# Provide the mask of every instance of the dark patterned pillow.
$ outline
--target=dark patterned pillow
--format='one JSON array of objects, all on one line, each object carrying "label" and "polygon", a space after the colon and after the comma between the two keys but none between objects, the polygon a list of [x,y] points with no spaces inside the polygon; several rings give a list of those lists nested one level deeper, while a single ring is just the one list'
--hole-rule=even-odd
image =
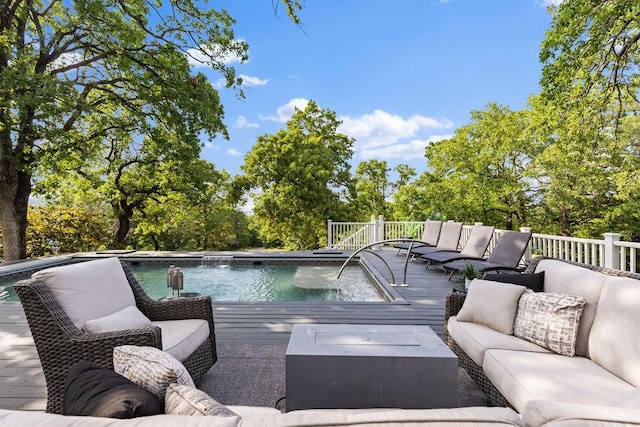
[{"label": "dark patterned pillow", "polygon": [[483,279],[498,282],[514,284],[524,286],[536,292],[543,292],[544,278],[544,271],[537,273],[526,274],[514,273],[488,273],[484,274]]},{"label": "dark patterned pillow", "polygon": [[224,417],[238,417],[240,416],[212,398],[203,391],[187,386],[175,384],[170,384],[167,389],[165,400],[165,413],[175,415],[204,415]]},{"label": "dark patterned pillow", "polygon": [[65,390],[63,404],[64,415],[93,416],[125,419],[164,413],[162,406],[151,393],[110,369],[105,368],[86,361],[80,361],[71,368],[65,382]]},{"label": "dark patterned pillow", "polygon": [[575,356],[575,346],[580,319],[585,303],[584,298],[578,296],[550,293],[536,293],[529,291],[523,294],[520,299],[514,325],[514,331],[513,335],[525,339],[562,355]]}]

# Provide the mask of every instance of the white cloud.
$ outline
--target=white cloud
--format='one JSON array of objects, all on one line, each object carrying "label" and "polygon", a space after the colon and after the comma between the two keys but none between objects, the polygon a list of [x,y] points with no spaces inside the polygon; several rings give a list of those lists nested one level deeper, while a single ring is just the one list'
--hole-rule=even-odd
[{"label": "white cloud", "polygon": [[[218,60],[227,65],[234,63],[244,63],[243,59],[237,55],[231,50],[228,48],[226,49],[219,45],[212,45],[198,49],[194,48],[187,50],[186,54],[189,64],[194,67],[206,67],[211,65],[211,58]],[[233,49],[245,43],[242,39],[232,41],[230,48]]]},{"label": "white cloud", "polygon": [[226,151],[228,155],[235,156],[242,156],[242,153],[238,150],[234,148],[230,148]]},{"label": "white cloud", "polygon": [[423,158],[426,146],[434,142],[435,142],[453,137],[453,135],[439,135],[430,137],[426,140],[413,140],[407,143],[394,144],[382,147],[369,148],[359,151],[358,156],[364,159],[390,159],[394,158],[398,159],[407,160]]},{"label": "white cloud", "polygon": [[292,116],[295,112],[296,109],[300,110],[304,110],[309,101],[309,100],[302,98],[293,98],[286,104],[278,108],[276,112],[277,116],[264,116],[260,115],[260,118],[264,120],[268,120],[282,123],[286,123]]},{"label": "white cloud", "polygon": [[555,6],[556,7],[560,5],[565,0],[541,0],[540,2],[543,7]]},{"label": "white cloud", "polygon": [[258,128],[259,124],[258,123],[248,122],[246,118],[244,116],[240,115],[236,118],[235,124],[234,122],[234,127],[241,128]]},{"label": "white cloud", "polygon": [[69,53],[63,53],[50,64],[55,69],[61,68],[79,63],[83,61],[83,57],[79,53],[75,52]]},{"label": "white cloud", "polygon": [[439,129],[452,127],[453,123],[449,120],[443,120],[439,121],[432,118],[420,115],[415,115],[407,119],[397,115],[393,115],[381,110],[375,110],[373,113],[353,118],[349,116],[340,117],[342,123],[338,129],[338,131],[356,139],[357,148],[366,149],[394,144],[404,138],[409,138],[413,137],[420,131],[424,129]]},{"label": "white cloud", "polygon": [[204,142],[203,144],[205,148],[213,149],[217,149],[219,147],[210,142]]},{"label": "white cloud", "polygon": [[263,86],[267,84],[269,80],[267,79],[261,79],[257,77],[250,76],[242,74],[239,74],[241,75],[237,76],[241,78],[243,82],[243,86],[249,87],[256,86]]}]

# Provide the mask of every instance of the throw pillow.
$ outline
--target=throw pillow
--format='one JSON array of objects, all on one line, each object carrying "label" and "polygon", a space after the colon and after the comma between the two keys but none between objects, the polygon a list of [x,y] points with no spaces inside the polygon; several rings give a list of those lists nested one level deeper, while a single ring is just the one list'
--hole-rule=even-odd
[{"label": "throw pillow", "polygon": [[114,370],[135,383],[149,391],[158,398],[160,402],[164,402],[166,390],[169,384],[174,383],[196,387],[188,371],[179,361],[169,354],[153,347],[125,345],[115,347],[113,353]]},{"label": "throw pillow", "polygon": [[521,297],[514,326],[514,335],[537,344],[561,355],[570,356],[575,356],[575,347],[580,318],[585,304],[584,298],[577,296],[552,293],[538,293],[528,292]]},{"label": "throw pillow", "polygon": [[528,274],[510,273],[488,273],[484,274],[483,279],[498,282],[514,284],[524,286],[536,292],[543,292],[544,280],[544,271],[537,273]]},{"label": "throw pillow", "polygon": [[87,332],[93,333],[114,331],[139,328],[145,327],[151,325],[151,320],[146,317],[136,306],[130,306],[109,315],[95,319],[88,320],[84,325],[83,329]]},{"label": "throw pillow", "polygon": [[165,400],[165,413],[173,415],[206,415],[226,417],[239,417],[237,414],[202,391],[191,387],[171,383],[167,389]]},{"label": "throw pillow", "polygon": [[64,415],[90,416],[116,418],[122,419],[159,414],[163,413],[163,407],[151,393],[110,369],[85,361],[80,361],[71,368],[65,382],[65,388],[63,404]]},{"label": "throw pillow", "polygon": [[462,307],[455,318],[459,321],[463,321],[481,324],[503,333],[511,335],[513,331],[514,320],[517,312],[518,302],[521,296],[527,289],[523,286],[500,283],[481,279],[474,279],[470,285]]}]

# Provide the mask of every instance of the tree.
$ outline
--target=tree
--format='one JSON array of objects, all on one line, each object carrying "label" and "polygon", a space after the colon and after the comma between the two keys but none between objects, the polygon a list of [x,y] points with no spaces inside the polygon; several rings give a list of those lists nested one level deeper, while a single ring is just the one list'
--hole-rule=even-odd
[{"label": "tree", "polygon": [[254,195],[254,222],[260,234],[269,244],[282,244],[287,249],[308,249],[320,246],[326,241],[326,220],[339,217],[344,210],[343,193],[350,183],[350,168],[348,161],[352,155],[353,140],[336,131],[340,123],[333,111],[320,109],[315,102],[310,101],[304,110],[297,110],[286,124],[286,130],[281,130],[274,134],[261,135],[246,157],[242,169],[245,174],[244,181],[258,190]]},{"label": "tree", "polygon": [[[628,112],[638,111],[640,104],[640,80],[637,69],[640,65],[640,3],[636,0],[596,0],[580,1],[574,0],[561,2],[559,7],[553,10],[553,19],[551,27],[547,32],[541,48],[540,57],[543,67],[541,83],[543,88],[542,95],[571,109],[583,104],[586,98],[590,97],[592,102],[597,102],[597,108],[588,110],[596,114],[613,110],[616,114],[616,122]],[[592,116],[586,116],[586,121],[590,121]],[[598,94],[595,100],[593,94]]]},{"label": "tree", "polygon": [[[154,127],[178,140],[194,141],[203,132],[212,137],[225,131],[222,121],[223,110],[216,91],[203,75],[191,73],[188,59],[203,62],[222,74],[228,87],[236,87],[241,81],[235,77],[235,69],[225,63],[225,57],[234,56],[247,60],[247,43],[234,39],[232,28],[234,22],[227,12],[205,9],[202,3],[191,0],[76,0],[72,1],[52,0],[37,1],[8,0],[3,2],[0,11],[0,223],[5,260],[12,260],[26,257],[27,210],[34,177],[43,158],[48,158],[50,162],[65,161],[80,163],[94,143],[120,130],[138,135],[133,142],[150,136]],[[288,15],[298,24],[297,12],[302,8],[300,0],[282,0]]]},{"label": "tree", "polygon": [[399,175],[397,181],[391,181],[389,174],[393,171],[388,167],[386,161],[372,160],[359,163],[354,176],[356,196],[354,210],[358,219],[366,221],[373,215],[383,215],[390,220],[393,216],[389,200],[394,192],[410,181],[415,174],[415,170],[405,165],[399,165],[392,170]]},{"label": "tree", "polygon": [[429,182],[429,190],[426,199],[429,211],[442,213],[448,217],[466,221],[479,221],[509,229],[514,229],[527,223],[527,210],[531,202],[532,194],[531,182],[525,179],[539,148],[530,131],[528,110],[515,112],[491,102],[484,111],[471,111],[471,123],[456,130],[455,135],[450,139],[436,142],[426,148],[425,153],[431,172],[426,172],[430,177],[425,177],[422,182]]}]

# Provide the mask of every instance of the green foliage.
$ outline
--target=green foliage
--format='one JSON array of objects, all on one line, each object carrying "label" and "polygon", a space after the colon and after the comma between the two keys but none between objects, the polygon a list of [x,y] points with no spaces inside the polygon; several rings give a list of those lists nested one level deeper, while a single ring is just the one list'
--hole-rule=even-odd
[{"label": "green foliage", "polygon": [[482,274],[477,270],[476,269],[474,265],[469,263],[466,263],[463,269],[460,270],[460,275],[462,279],[465,279],[472,280],[476,278],[481,278]]},{"label": "green foliage", "polygon": [[350,167],[347,161],[351,158],[353,141],[336,130],[340,124],[334,112],[321,109],[311,100],[303,111],[297,110],[286,125],[286,130],[260,136],[246,158],[242,168],[246,175],[243,181],[258,190],[253,196],[255,204],[253,222],[254,226],[266,243],[275,246],[283,245],[287,249],[310,249],[326,244],[326,220],[339,218],[345,211],[345,192],[350,184]]}]

